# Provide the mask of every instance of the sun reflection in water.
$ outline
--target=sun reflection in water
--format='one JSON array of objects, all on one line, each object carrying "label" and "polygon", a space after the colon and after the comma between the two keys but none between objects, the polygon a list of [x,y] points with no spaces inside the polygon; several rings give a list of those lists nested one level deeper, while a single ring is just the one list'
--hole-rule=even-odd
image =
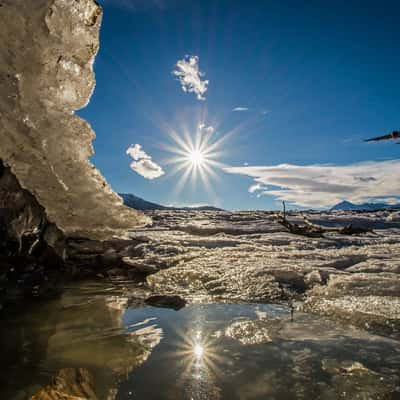
[{"label": "sun reflection in water", "polygon": [[189,398],[195,400],[205,399],[210,400],[220,400],[220,389],[217,383],[223,374],[221,366],[228,361],[221,354],[227,355],[223,351],[219,337],[215,334],[204,329],[204,317],[201,315],[196,315],[196,324],[188,329],[175,331],[175,335],[176,341],[172,351],[168,356],[177,359],[177,363],[180,367],[178,378],[177,386],[184,388],[185,398]]},{"label": "sun reflection in water", "polygon": [[202,345],[198,343],[197,342],[194,346],[193,351],[194,354],[197,359],[201,359],[203,357],[204,349]]}]

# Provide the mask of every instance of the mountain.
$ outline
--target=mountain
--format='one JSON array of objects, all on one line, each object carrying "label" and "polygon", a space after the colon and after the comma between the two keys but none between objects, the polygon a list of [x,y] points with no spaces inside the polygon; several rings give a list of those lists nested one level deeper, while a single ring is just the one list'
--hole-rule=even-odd
[{"label": "mountain", "polygon": [[162,210],[167,209],[167,207],[154,203],[145,200],[132,194],[124,193],[119,193],[119,195],[123,200],[124,204],[129,207],[138,210]]},{"label": "mountain", "polygon": [[373,211],[385,209],[400,209],[400,204],[394,205],[390,205],[386,203],[371,203],[355,204],[348,201],[342,201],[331,208],[330,211],[340,210],[344,211],[351,210],[358,210]]},{"label": "mountain", "polygon": [[211,211],[222,211],[222,209],[211,206],[185,207],[170,207],[161,205],[156,203],[150,202],[132,194],[126,193],[119,193],[119,195],[123,200],[124,204],[128,207],[143,211],[156,210],[180,210]]}]

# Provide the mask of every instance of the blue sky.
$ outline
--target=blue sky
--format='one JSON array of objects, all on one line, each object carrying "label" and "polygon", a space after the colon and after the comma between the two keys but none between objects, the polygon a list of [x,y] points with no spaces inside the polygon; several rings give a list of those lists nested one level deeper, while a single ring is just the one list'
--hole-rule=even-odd
[{"label": "blue sky", "polygon": [[[164,204],[213,204],[228,209],[280,209],[280,199],[286,199],[297,207],[327,207],[344,198],[356,202],[385,199],[393,203],[400,194],[400,147],[392,141],[381,143],[363,143],[363,139],[388,133],[400,127],[400,55],[399,2],[306,1],[255,1],[101,0],[104,11],[100,50],[95,63],[97,86],[88,106],[78,113],[90,122],[96,133],[94,162],[116,191],[133,193],[146,199]],[[199,177],[187,180],[179,189],[179,181],[189,166],[184,165],[178,174],[172,174],[178,163],[173,161],[172,147],[179,148],[170,135],[206,135],[199,128],[200,124],[213,128],[208,141],[213,144],[223,138],[214,159],[219,164],[210,166],[218,178],[210,178],[207,189]],[[197,57],[195,67],[205,75],[198,77],[203,86],[202,94],[184,91],[176,72],[178,61],[189,62],[185,56]],[[129,167],[133,161],[139,168],[158,166],[150,180]],[[136,161],[125,151],[134,144],[140,145],[146,156]],[[232,111],[239,107],[248,110]]]}]

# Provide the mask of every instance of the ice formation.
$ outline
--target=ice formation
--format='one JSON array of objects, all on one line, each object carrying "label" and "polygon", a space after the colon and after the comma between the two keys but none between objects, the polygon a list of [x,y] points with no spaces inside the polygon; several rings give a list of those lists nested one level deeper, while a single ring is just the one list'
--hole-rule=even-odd
[{"label": "ice formation", "polygon": [[48,218],[69,235],[78,235],[93,238],[102,238],[121,233],[129,228],[146,224],[150,219],[137,212],[124,206],[120,197],[114,193],[101,174],[88,159],[93,153],[92,141],[95,135],[88,123],[73,113],[87,104],[95,85],[93,64],[99,45],[99,31],[102,13],[100,6],[93,0],[37,0],[33,1],[19,0],[3,0],[0,9],[0,39],[3,44],[0,48],[0,159],[12,170],[22,187],[30,191],[46,211]]}]

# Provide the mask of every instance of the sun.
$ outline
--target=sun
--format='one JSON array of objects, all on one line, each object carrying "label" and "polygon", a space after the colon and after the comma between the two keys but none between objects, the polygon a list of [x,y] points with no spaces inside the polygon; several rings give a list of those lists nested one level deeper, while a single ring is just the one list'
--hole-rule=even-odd
[{"label": "sun", "polygon": [[201,167],[206,161],[205,155],[204,154],[201,150],[197,149],[194,149],[187,154],[187,158],[190,163],[194,166],[197,167]]},{"label": "sun", "polygon": [[187,187],[186,183],[190,180],[193,186],[200,180],[209,194],[214,195],[213,185],[211,181],[218,181],[219,177],[216,171],[222,169],[226,166],[218,160],[222,156],[221,147],[226,138],[224,136],[218,137],[213,128],[207,126],[203,123],[198,123],[197,129],[191,131],[184,129],[182,135],[173,130],[169,131],[169,137],[173,140],[173,145],[165,144],[164,148],[175,155],[166,162],[174,166],[171,172],[171,176],[181,172],[181,176],[175,188],[177,194]]},{"label": "sun", "polygon": [[201,359],[203,355],[204,351],[204,350],[203,346],[199,343],[197,343],[194,345],[193,352],[194,354],[197,359]]}]

